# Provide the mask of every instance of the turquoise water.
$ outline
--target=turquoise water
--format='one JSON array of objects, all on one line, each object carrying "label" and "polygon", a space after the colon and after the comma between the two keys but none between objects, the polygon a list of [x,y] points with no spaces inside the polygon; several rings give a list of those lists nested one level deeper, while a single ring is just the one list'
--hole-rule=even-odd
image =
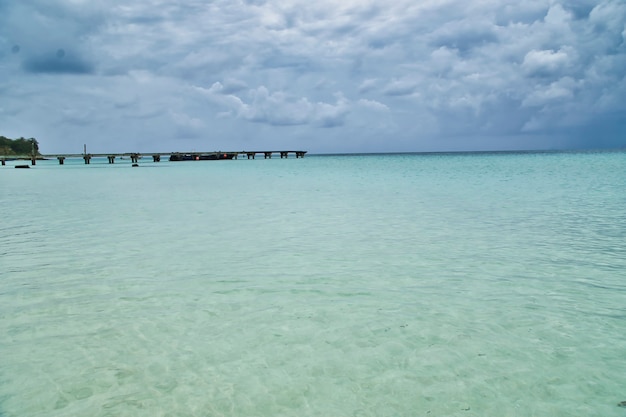
[{"label": "turquoise water", "polygon": [[42,161],[29,171],[0,166],[0,416],[498,416],[626,416],[626,409],[617,406],[626,396],[626,152],[602,153],[531,153],[316,156],[285,159],[168,163],[141,162],[139,169],[121,161],[113,165],[97,159],[87,166],[80,161]]}]

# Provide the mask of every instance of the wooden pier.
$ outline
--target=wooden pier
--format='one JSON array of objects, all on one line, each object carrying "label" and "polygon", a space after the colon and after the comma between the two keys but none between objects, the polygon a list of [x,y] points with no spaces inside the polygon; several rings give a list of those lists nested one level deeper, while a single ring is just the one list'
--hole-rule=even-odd
[{"label": "wooden pier", "polygon": [[161,162],[161,157],[168,157],[173,161],[223,160],[238,159],[239,156],[244,156],[248,159],[255,159],[256,155],[263,155],[264,159],[271,159],[274,154],[278,155],[282,158],[288,158],[289,154],[295,155],[296,158],[303,158],[307,151],[291,151],[244,151],[224,152],[220,151],[202,152],[164,152],[109,153],[94,153],[68,154],[51,154],[41,155],[36,157],[31,155],[22,155],[0,156],[1,165],[5,166],[7,160],[30,160],[32,165],[36,165],[37,159],[57,159],[60,165],[64,165],[65,159],[70,158],[79,158],[83,159],[85,164],[90,164],[92,158],[99,157],[106,157],[109,164],[114,164],[117,157],[130,160],[132,164],[136,165],[144,157],[152,158],[152,162]]}]

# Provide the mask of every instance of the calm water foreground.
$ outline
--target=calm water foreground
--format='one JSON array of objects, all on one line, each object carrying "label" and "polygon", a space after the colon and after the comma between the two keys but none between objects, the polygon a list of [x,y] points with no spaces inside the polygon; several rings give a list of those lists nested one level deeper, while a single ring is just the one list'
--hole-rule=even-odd
[{"label": "calm water foreground", "polygon": [[561,153],[321,156],[287,159],[168,163],[140,162],[140,167],[94,159],[88,167],[80,161],[40,162],[31,170],[0,168],[0,416],[245,416],[498,416],[626,416],[626,409],[617,405],[626,399],[626,153]]}]

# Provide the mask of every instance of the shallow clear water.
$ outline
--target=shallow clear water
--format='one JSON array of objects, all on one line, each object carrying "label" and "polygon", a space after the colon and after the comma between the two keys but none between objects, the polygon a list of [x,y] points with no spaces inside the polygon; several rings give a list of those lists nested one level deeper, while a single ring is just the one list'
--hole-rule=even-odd
[{"label": "shallow clear water", "polygon": [[324,156],[205,162],[140,162],[140,169],[121,161],[113,165],[97,159],[87,166],[80,161],[42,161],[29,171],[0,166],[0,416],[625,416],[626,410],[617,406],[626,396],[626,155],[626,153],[560,153]]}]

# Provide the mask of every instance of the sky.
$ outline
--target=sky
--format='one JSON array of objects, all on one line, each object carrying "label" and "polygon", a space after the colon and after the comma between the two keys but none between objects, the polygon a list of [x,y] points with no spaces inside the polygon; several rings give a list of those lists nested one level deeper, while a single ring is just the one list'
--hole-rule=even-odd
[{"label": "sky", "polygon": [[497,150],[626,148],[626,1],[622,0],[169,0],[0,0],[0,136],[37,138],[42,153],[82,153],[84,143],[92,153],[272,150],[304,150],[314,153],[409,152]]}]

